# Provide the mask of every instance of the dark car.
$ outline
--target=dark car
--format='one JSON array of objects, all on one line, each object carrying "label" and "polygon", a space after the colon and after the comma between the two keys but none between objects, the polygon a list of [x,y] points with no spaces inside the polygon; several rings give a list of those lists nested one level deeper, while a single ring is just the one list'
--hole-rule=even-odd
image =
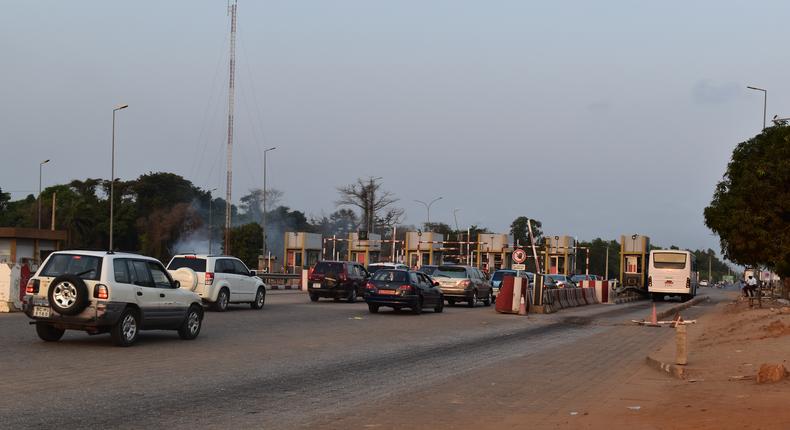
[{"label": "dark car", "polygon": [[442,265],[437,268],[432,277],[439,282],[439,286],[443,294],[449,305],[453,306],[458,301],[465,301],[468,307],[474,307],[478,301],[482,301],[485,306],[490,306],[493,300],[493,293],[491,285],[484,274],[480,270],[475,267],[462,265]]},{"label": "dark car", "polygon": [[308,277],[308,291],[311,301],[316,302],[320,298],[331,298],[337,301],[344,299],[351,303],[355,302],[359,296],[364,294],[366,281],[370,276],[364,267],[360,264],[354,262],[334,261],[320,261],[310,271]]},{"label": "dark car", "polygon": [[494,301],[495,301],[500,289],[503,278],[505,275],[526,277],[531,288],[534,282],[534,273],[520,270],[503,269],[499,269],[492,275],[491,280],[491,284],[493,291]]},{"label": "dark car", "polygon": [[443,312],[444,299],[441,291],[438,287],[438,282],[434,282],[428,275],[419,272],[404,270],[378,270],[366,284],[365,300],[371,313],[377,313],[381,306],[391,307],[396,310],[403,308],[410,308],[414,314],[420,314],[423,308],[431,308],[438,313]]}]

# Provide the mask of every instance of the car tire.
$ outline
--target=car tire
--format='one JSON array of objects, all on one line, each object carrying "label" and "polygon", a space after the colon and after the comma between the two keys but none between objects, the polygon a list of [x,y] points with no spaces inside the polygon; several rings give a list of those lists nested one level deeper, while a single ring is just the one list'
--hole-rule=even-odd
[{"label": "car tire", "polygon": [[493,300],[492,292],[489,289],[489,292],[487,298],[482,301],[484,306],[489,307],[491,304]]},{"label": "car tire", "polygon": [[478,291],[474,290],[472,296],[467,302],[467,307],[472,308],[473,308],[477,305],[478,299],[477,292]]},{"label": "car tire", "polygon": [[411,308],[411,313],[415,315],[420,315],[422,312],[423,304],[423,300],[422,296],[419,296],[417,301],[416,306],[415,306]]},{"label": "car tire", "polygon": [[442,297],[441,296],[437,304],[434,308],[434,312],[437,313],[441,313],[443,312],[444,304],[444,298]]},{"label": "car tire", "polygon": [[455,299],[451,298],[448,298],[447,301],[448,305],[452,307],[453,306],[455,306]]},{"label": "car tire", "polygon": [[379,309],[379,305],[375,304],[368,304],[368,308],[370,313],[378,313]]},{"label": "car tire", "polygon": [[228,289],[223,287],[220,291],[217,296],[217,300],[213,304],[212,309],[218,312],[224,312],[227,310],[229,303],[229,293]]},{"label": "car tire", "polygon": [[36,324],[36,332],[39,338],[44,341],[49,342],[56,342],[60,340],[64,334],[66,330],[57,328],[49,324],[38,322]]},{"label": "car tire", "polygon": [[203,313],[201,308],[195,305],[194,305],[189,308],[185,319],[178,331],[179,337],[184,340],[194,340],[199,334],[202,327]]},{"label": "car tire", "polygon": [[256,293],[255,300],[250,303],[251,309],[261,310],[264,306],[266,297],[265,288],[259,287]]},{"label": "car tire", "polygon": [[62,275],[55,278],[50,285],[47,297],[52,308],[58,313],[62,315],[72,316],[81,313],[89,304],[88,290],[84,281],[79,277],[72,275]]},{"label": "car tire", "polygon": [[127,347],[135,343],[139,335],[140,323],[139,317],[136,311],[130,308],[126,308],[121,314],[116,324],[112,326],[111,333],[111,337],[113,342],[116,346]]},{"label": "car tire", "polygon": [[317,294],[311,293],[309,295],[311,301],[313,302],[317,302],[319,300],[319,296]]},{"label": "car tire", "polygon": [[348,303],[355,303],[357,300],[357,293],[356,288],[353,288],[349,293],[347,300]]}]

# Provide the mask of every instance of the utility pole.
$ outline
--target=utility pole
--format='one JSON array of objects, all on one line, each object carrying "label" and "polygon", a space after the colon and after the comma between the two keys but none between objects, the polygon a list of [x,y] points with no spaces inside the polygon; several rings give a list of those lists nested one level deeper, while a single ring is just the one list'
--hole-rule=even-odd
[{"label": "utility pole", "polygon": [[213,226],[212,222],[213,202],[213,191],[217,190],[217,188],[212,188],[209,192],[209,210],[208,225],[209,223],[208,230],[208,252],[210,256],[212,253],[212,248]]},{"label": "utility pole", "polygon": [[39,181],[38,204],[38,229],[41,230],[41,204],[42,182],[42,175],[43,165],[49,162],[50,158],[40,162],[39,169]]},{"label": "utility pole", "polygon": [[712,256],[713,255],[709,254],[709,271],[708,282],[708,286],[711,286],[712,276],[711,272],[712,270]]},{"label": "utility pole", "polygon": [[234,116],[235,93],[235,59],[236,37],[237,1],[233,0],[233,3],[229,5],[229,11],[231,18],[230,52],[229,69],[228,117],[227,144],[227,166],[226,189],[225,232],[223,254],[230,254],[230,240],[232,201],[232,155]]},{"label": "utility pole", "polygon": [[606,245],[606,249],[605,268],[605,280],[609,280],[609,244],[607,241]]},{"label": "utility pole", "polygon": [[266,228],[267,200],[267,153],[276,149],[276,147],[267,148],[263,153],[264,157],[263,176],[263,202],[262,225],[263,244],[262,245],[262,255],[264,259],[265,268],[269,273],[269,260],[267,257],[267,235]]}]

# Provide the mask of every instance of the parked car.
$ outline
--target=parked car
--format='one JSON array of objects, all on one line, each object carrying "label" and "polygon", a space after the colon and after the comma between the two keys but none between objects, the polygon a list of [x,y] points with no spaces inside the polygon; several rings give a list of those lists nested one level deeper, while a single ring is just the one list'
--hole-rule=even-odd
[{"label": "parked car", "polygon": [[438,267],[437,265],[423,265],[419,267],[418,271],[419,271],[430,276],[432,276]]},{"label": "parked car", "polygon": [[439,313],[443,312],[444,298],[437,282],[433,281],[429,276],[424,273],[406,270],[378,270],[366,284],[365,300],[371,313],[377,313],[381,306],[391,307],[396,310],[407,307],[415,314],[420,314],[424,308],[430,308]]},{"label": "parked car", "polygon": [[546,278],[551,279],[557,288],[571,288],[576,287],[576,284],[572,282],[570,278],[563,274],[548,274],[544,276],[544,283]]},{"label": "parked car", "polygon": [[532,286],[534,282],[534,273],[520,270],[519,271],[508,269],[500,269],[495,271],[491,278],[492,293],[494,301],[496,301],[496,297],[499,293],[499,292],[503,278],[506,275],[526,277],[528,278],[529,285]]},{"label": "parked car", "polygon": [[309,271],[308,280],[308,292],[311,301],[315,302],[322,298],[333,298],[336,302],[344,298],[350,303],[356,302],[357,298],[364,295],[366,282],[370,276],[367,270],[360,263],[339,261],[320,261]]},{"label": "parked car", "polygon": [[373,263],[369,264],[367,269],[368,273],[373,274],[379,270],[386,269],[404,270],[408,270],[408,266],[400,263],[382,262],[378,263]]},{"label": "parked car", "polygon": [[201,297],[202,301],[216,311],[223,312],[233,303],[249,303],[252,309],[262,309],[265,303],[266,293],[266,284],[252,272],[247,267],[240,259],[231,256],[199,254],[177,254],[170,261],[167,267],[172,277],[180,282],[181,287],[195,292]]},{"label": "parked car", "polygon": [[578,285],[580,281],[593,281],[600,280],[600,277],[596,275],[580,274],[575,275],[571,276],[570,280],[576,285]]},{"label": "parked car", "polygon": [[37,334],[42,340],[52,342],[60,340],[66,329],[82,330],[91,334],[110,333],[113,342],[119,346],[130,346],[138,339],[139,331],[156,329],[177,330],[180,337],[187,340],[195,339],[200,332],[204,315],[200,297],[193,292],[180,288],[179,282],[172,279],[161,263],[157,259],[135,254],[89,251],[60,251],[50,254],[26,286],[23,308],[28,317],[34,320]]},{"label": "parked car", "polygon": [[474,307],[480,300],[485,306],[489,306],[493,300],[493,294],[491,285],[484,274],[478,269],[472,266],[456,265],[440,265],[431,277],[440,283],[439,287],[448,304],[452,306],[458,301],[465,301],[468,307]]}]

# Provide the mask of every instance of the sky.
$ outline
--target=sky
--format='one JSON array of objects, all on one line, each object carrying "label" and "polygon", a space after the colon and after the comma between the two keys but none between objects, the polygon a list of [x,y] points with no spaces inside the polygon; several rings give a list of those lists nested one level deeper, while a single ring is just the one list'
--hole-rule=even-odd
[{"label": "sky", "polygon": [[[790,116],[786,17],[790,15],[790,3],[775,1],[625,1],[409,0],[239,1],[233,192],[234,200],[263,184],[263,149],[276,146],[268,155],[268,185],[284,192],[283,204],[316,217],[336,210],[337,188],[361,177],[382,177],[383,188],[393,192],[406,212],[406,224],[425,222],[425,207],[413,201],[443,197],[431,207],[431,221],[454,225],[453,208],[461,229],[473,224],[504,233],[518,215],[542,220],[546,234],[612,238],[634,233],[647,234],[655,245],[719,249],[717,238],[704,225],[703,212],[736,144],[761,132],[764,94],[745,88],[752,85],[768,89],[768,115]],[[130,104],[116,116],[117,176],[127,181],[147,172],[167,171],[182,175],[198,186],[224,197],[229,33],[227,0],[201,1],[0,1],[0,187],[16,199],[38,191],[38,162],[52,159],[44,168],[44,186],[90,177],[109,178],[113,106]]]}]

